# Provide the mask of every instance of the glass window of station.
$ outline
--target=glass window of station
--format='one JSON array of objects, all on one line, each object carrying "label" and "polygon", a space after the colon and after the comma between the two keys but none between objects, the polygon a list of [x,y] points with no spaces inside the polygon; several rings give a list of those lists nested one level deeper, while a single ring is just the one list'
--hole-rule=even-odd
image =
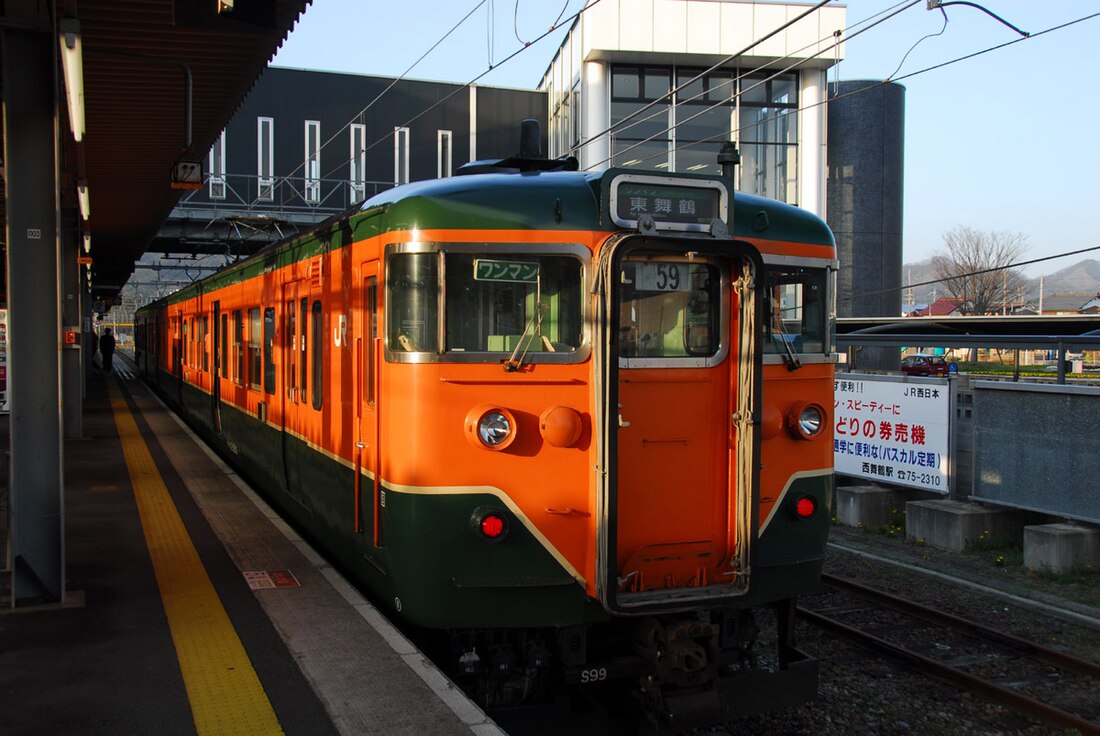
[{"label": "glass window of station", "polygon": [[721,174],[716,155],[724,141],[736,141],[742,158],[738,171],[739,190],[794,204],[798,201],[797,171],[798,111],[798,77],[796,73],[741,72],[735,69],[715,71],[705,75],[697,69],[612,65],[611,77],[612,166],[645,170]]},{"label": "glass window of station", "polygon": [[579,351],[583,343],[584,265],[580,258],[572,254],[496,252],[449,251],[442,247],[439,251],[419,253],[390,253],[387,258],[387,348],[391,358],[401,360],[401,354],[435,355],[439,359],[464,362],[570,362],[583,358]]}]

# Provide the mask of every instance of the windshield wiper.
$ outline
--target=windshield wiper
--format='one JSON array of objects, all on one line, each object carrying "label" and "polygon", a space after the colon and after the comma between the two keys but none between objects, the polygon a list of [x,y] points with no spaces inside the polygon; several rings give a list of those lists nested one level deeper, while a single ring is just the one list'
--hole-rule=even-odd
[{"label": "windshield wiper", "polygon": [[[505,371],[510,372],[518,371],[522,366],[524,360],[536,333],[541,340],[548,342],[542,332],[541,275],[536,280],[536,302],[534,311],[509,358],[504,363],[503,367]],[[522,346],[523,352],[519,353]],[[534,326],[535,332],[531,331]]]},{"label": "windshield wiper", "polygon": [[776,329],[773,332],[773,340],[776,340],[776,332],[780,338],[776,341],[780,342],[784,350],[783,355],[788,371],[793,372],[801,367],[801,363],[791,347],[791,338],[789,334],[785,329],[784,322],[781,315],[773,315],[773,323]]}]

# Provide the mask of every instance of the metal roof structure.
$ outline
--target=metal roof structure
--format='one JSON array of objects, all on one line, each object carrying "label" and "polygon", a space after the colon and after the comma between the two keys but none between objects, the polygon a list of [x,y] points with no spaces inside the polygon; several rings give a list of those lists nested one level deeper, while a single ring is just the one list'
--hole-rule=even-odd
[{"label": "metal roof structure", "polygon": [[1064,349],[1074,347],[1092,350],[1100,348],[1100,315],[1070,315],[956,316],[900,318],[892,317],[864,318],[837,318],[836,323],[836,342],[841,349],[853,346],[896,346],[935,345],[941,347],[974,347]]},{"label": "metal roof structure", "polygon": [[[1,26],[38,29],[58,37],[60,27],[79,34],[82,47],[86,133],[80,143],[70,133],[61,61],[58,52],[58,108],[60,177],[59,181],[62,227],[82,227],[91,234],[92,290],[94,298],[110,303],[122,287],[184,190],[171,187],[177,162],[204,162],[208,150],[311,0],[126,0],[59,0],[55,3],[6,4],[0,19]],[[90,216],[86,224],[76,215],[78,182],[86,183],[90,201]]]}]

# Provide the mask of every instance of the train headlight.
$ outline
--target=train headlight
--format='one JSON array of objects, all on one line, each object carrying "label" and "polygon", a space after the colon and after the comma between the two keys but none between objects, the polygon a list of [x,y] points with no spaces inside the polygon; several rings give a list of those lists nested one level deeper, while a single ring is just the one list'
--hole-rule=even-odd
[{"label": "train headlight", "polygon": [[494,447],[503,443],[511,436],[512,430],[511,422],[503,413],[494,411],[484,414],[478,422],[478,436],[482,443],[490,447]]},{"label": "train headlight", "polygon": [[497,407],[483,406],[475,409],[468,413],[465,422],[466,437],[477,446],[492,450],[503,450],[513,442],[516,436],[516,420],[509,410]]},{"label": "train headlight", "polygon": [[792,435],[798,438],[809,440],[820,435],[825,425],[825,410],[818,404],[814,403],[798,402],[791,407],[787,416],[787,426]]}]

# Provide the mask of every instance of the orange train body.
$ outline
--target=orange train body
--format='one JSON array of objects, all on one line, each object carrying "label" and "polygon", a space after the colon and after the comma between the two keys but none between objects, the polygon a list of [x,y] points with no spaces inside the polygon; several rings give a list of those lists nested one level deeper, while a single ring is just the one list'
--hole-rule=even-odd
[{"label": "orange train body", "polygon": [[[832,300],[835,248],[825,225],[794,208],[732,193],[718,176],[648,176],[614,170],[600,174],[491,174],[405,186],[380,195],[341,219],[253,257],[141,311],[137,321],[138,364],[145,375],[355,579],[413,624],[453,631],[456,679],[478,674],[472,663],[505,630],[520,671],[542,673],[541,651],[554,651],[567,683],[659,675],[663,689],[647,707],[668,710],[686,687],[712,689],[726,716],[753,707],[728,703],[729,681],[714,668],[744,645],[754,609],[766,605],[787,610],[820,574],[832,495]],[[780,632],[781,675],[792,685],[770,704],[806,696],[817,670]],[[668,650],[690,643],[707,665],[666,672]],[[677,201],[701,216],[656,221],[638,209]],[[641,625],[663,633],[634,646],[628,667],[619,649]],[[750,682],[778,682],[759,671]],[[587,645],[568,649],[579,631]]]}]

